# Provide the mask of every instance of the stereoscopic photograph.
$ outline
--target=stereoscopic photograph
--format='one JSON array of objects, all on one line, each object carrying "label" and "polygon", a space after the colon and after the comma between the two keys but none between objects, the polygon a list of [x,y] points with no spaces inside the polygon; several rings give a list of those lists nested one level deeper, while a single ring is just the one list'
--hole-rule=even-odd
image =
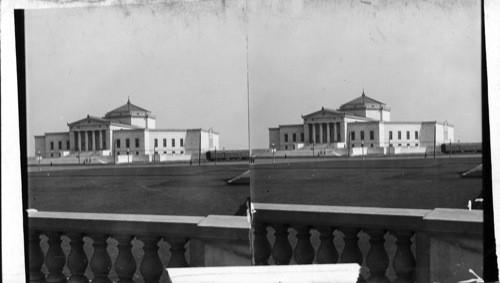
[{"label": "stereoscopic photograph", "polygon": [[25,233],[26,279],[35,282],[485,282],[484,202],[492,189],[487,164],[490,143],[484,144],[484,104],[482,30],[482,2],[470,0],[453,2],[435,1],[218,0],[176,1],[57,4],[15,10],[16,58],[21,119],[24,225]]}]

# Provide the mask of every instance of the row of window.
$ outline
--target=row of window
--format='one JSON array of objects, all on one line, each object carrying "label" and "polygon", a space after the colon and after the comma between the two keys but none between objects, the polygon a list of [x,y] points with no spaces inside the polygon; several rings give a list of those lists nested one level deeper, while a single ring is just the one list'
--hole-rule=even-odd
[{"label": "row of window", "polygon": [[[360,131],[360,140],[365,140],[365,131]],[[351,140],[356,140],[356,133],[357,132],[353,131],[351,133]],[[374,140],[374,131],[370,131],[369,134],[369,136],[370,140]],[[393,140],[393,132],[391,131],[389,131],[389,140]],[[410,140],[410,131],[406,131],[406,139],[409,140]],[[398,140],[401,140],[402,138],[402,132],[400,131],[398,131]],[[418,140],[418,131],[415,131],[414,134],[414,139]]]},{"label": "row of window", "polygon": [[[390,144],[390,147],[396,147],[395,144]],[[396,146],[398,147],[402,147],[402,144],[400,143]],[[409,143],[406,144],[407,147],[411,147],[411,144]],[[417,143],[413,146],[417,147],[420,145]],[[370,144],[370,147],[372,148],[375,146],[372,144]],[[352,144],[353,149],[355,146],[356,148],[355,144]],[[363,147],[363,145],[360,145],[360,147]]]},{"label": "row of window", "polygon": [[[62,141],[58,141],[58,150],[63,150],[63,146],[61,145],[63,145]],[[50,144],[50,149],[53,150],[55,149],[54,142],[55,141],[51,141]],[[68,141],[70,140],[66,141],[66,149],[69,150],[70,148],[70,141]]]},{"label": "row of window", "polygon": [[[410,137],[410,131],[406,131],[406,139],[408,140],[412,139]],[[419,136],[418,131],[415,131],[414,134],[414,139],[418,140]],[[389,140],[393,140],[393,132],[391,131],[389,131]],[[398,131],[398,140],[401,140],[402,138],[402,132],[400,131]]]},{"label": "row of window", "polygon": [[[292,142],[297,142],[297,135],[298,134],[294,133],[292,135]],[[284,136],[285,142],[288,142],[289,138],[288,134],[286,132]],[[300,136],[300,141],[303,142],[304,142],[304,133],[301,133]]]},{"label": "row of window", "polygon": [[[169,153],[174,155],[178,152],[174,151],[170,151],[171,152]],[[163,154],[167,154],[170,152],[166,151],[163,151]],[[138,156],[139,155],[139,151],[136,151],[135,154],[136,155]],[[130,152],[122,152],[125,154],[130,154]],[[117,151],[117,155],[120,155],[120,151]],[[180,151],[180,154],[184,154],[184,151]],[[160,153],[156,151],[155,154],[160,154]]]},{"label": "row of window", "polygon": [[[127,138],[125,140],[125,148],[130,148],[130,140],[131,139]],[[141,139],[137,138],[135,140],[135,147],[138,148],[140,147],[140,140]],[[173,138],[171,140],[171,147],[176,147],[176,140],[177,139]],[[117,148],[121,148],[121,141],[122,140],[118,139],[116,141],[116,146]],[[180,138],[179,143],[180,143],[180,147],[183,147],[184,146],[184,142],[183,138]],[[163,147],[167,147],[167,140],[165,137],[163,140]],[[155,148],[158,147],[158,139],[154,139],[154,146]]]}]

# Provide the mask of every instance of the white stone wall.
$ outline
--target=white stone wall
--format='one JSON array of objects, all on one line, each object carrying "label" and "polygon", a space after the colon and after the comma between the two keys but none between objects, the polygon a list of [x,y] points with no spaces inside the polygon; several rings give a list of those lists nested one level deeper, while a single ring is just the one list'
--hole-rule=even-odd
[{"label": "white stone wall", "polygon": [[[280,126],[279,129],[279,148],[275,147],[279,150],[291,150],[296,149],[294,144],[302,142],[301,135],[303,133],[304,133],[303,125],[288,125],[284,126]],[[296,136],[296,139],[297,140],[293,141],[293,134],[297,135]],[[288,141],[285,141],[285,135],[288,135]],[[304,135],[304,142],[306,138]]]},{"label": "white stone wall", "polygon": [[[166,130],[157,129],[148,131],[149,133],[149,154],[153,153],[155,145],[155,139],[157,139],[158,143],[156,150],[159,154],[171,154],[180,155],[186,153],[187,149],[186,148],[188,140],[187,130],[172,130],[164,129]],[[195,142],[197,149],[198,144],[197,139]],[[174,146],[172,143],[172,138],[174,141]],[[183,144],[181,147],[181,140],[182,139]],[[166,145],[164,142],[165,139]]]},{"label": "white stone wall", "polygon": [[[69,133],[65,132],[61,133],[46,133],[45,136],[45,157],[54,157],[54,158],[63,156],[63,151],[68,151],[67,144],[70,140],[69,135]],[[53,143],[53,148],[51,147],[51,143]],[[59,143],[61,144],[61,148],[59,148]]]},{"label": "white stone wall", "polygon": [[[137,130],[121,130],[113,131],[113,147],[115,150],[117,156],[122,155],[127,155],[127,149],[130,155],[138,156],[146,154],[145,151],[145,141],[146,143],[145,134],[145,130],[141,129]],[[135,142],[139,138],[139,146],[137,147]],[[118,149],[117,142],[118,138],[120,141],[120,146]],[[126,146],[126,140],[129,139],[129,147]]]},{"label": "white stone wall", "polygon": [[[348,139],[351,148],[355,148],[362,147],[363,144],[365,148],[374,148],[383,146],[383,143],[381,146],[380,132],[381,134],[380,127],[380,122],[365,122],[359,123],[351,123],[347,124],[347,131]],[[351,132],[355,132],[355,140],[350,140]],[[373,139],[370,139],[370,131],[373,131]],[[364,139],[361,139],[361,134],[362,130],[364,133]]]},{"label": "white stone wall", "polygon": [[44,156],[45,156],[46,146],[45,136],[44,135],[42,136],[35,136],[35,155],[41,154],[39,155]]},{"label": "white stone wall", "polygon": [[278,148],[280,144],[280,141],[279,128],[269,128],[269,149],[272,149],[274,143],[275,148]]},{"label": "white stone wall", "polygon": [[[384,137],[383,146],[388,146],[389,144],[389,132],[392,131],[392,139],[390,142],[394,147],[407,147],[410,143],[409,147],[413,147],[422,146],[421,138],[427,138],[426,134],[422,135],[422,122],[384,122]],[[415,132],[418,132],[418,139],[415,139]],[[398,138],[398,134],[399,130],[401,133],[401,139]],[[407,137],[407,130],[410,134],[409,140]]]}]

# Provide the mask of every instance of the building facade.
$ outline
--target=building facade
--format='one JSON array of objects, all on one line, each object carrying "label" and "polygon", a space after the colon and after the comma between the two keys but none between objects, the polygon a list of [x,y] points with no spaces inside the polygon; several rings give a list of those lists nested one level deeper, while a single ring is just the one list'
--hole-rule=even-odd
[{"label": "building facade", "polygon": [[309,149],[313,147],[320,149],[350,149],[361,148],[373,153],[386,153],[390,149],[397,152],[424,152],[426,147],[454,141],[454,126],[446,122],[442,123],[434,121],[391,121],[390,110],[386,104],[366,96],[364,90],[361,96],[340,106],[337,110],[322,108],[315,112],[302,116],[303,124],[283,125],[269,129],[269,149],[286,150]]},{"label": "building facade", "polygon": [[35,147],[36,155],[45,158],[56,158],[72,156],[113,156],[128,155],[136,157],[135,160],[144,160],[145,156],[148,161],[152,155],[191,155],[212,150],[219,146],[219,134],[211,129],[207,130],[201,129],[156,129],[155,116],[149,111],[129,102],[107,113],[101,118],[88,115],[82,119],[68,124],[69,132],[46,133],[42,135],[35,136]]}]

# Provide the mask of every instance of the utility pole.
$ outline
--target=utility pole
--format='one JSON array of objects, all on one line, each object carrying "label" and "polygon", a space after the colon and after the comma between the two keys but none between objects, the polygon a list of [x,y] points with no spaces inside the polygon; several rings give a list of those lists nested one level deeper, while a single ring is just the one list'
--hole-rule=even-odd
[{"label": "utility pole", "polygon": [[199,156],[198,161],[200,167],[201,165],[201,145],[202,133],[202,129],[200,129],[199,142]]},{"label": "utility pole", "polygon": [[434,142],[433,157],[435,160],[436,156],[436,137],[437,125],[437,121],[435,121],[434,126]]}]

